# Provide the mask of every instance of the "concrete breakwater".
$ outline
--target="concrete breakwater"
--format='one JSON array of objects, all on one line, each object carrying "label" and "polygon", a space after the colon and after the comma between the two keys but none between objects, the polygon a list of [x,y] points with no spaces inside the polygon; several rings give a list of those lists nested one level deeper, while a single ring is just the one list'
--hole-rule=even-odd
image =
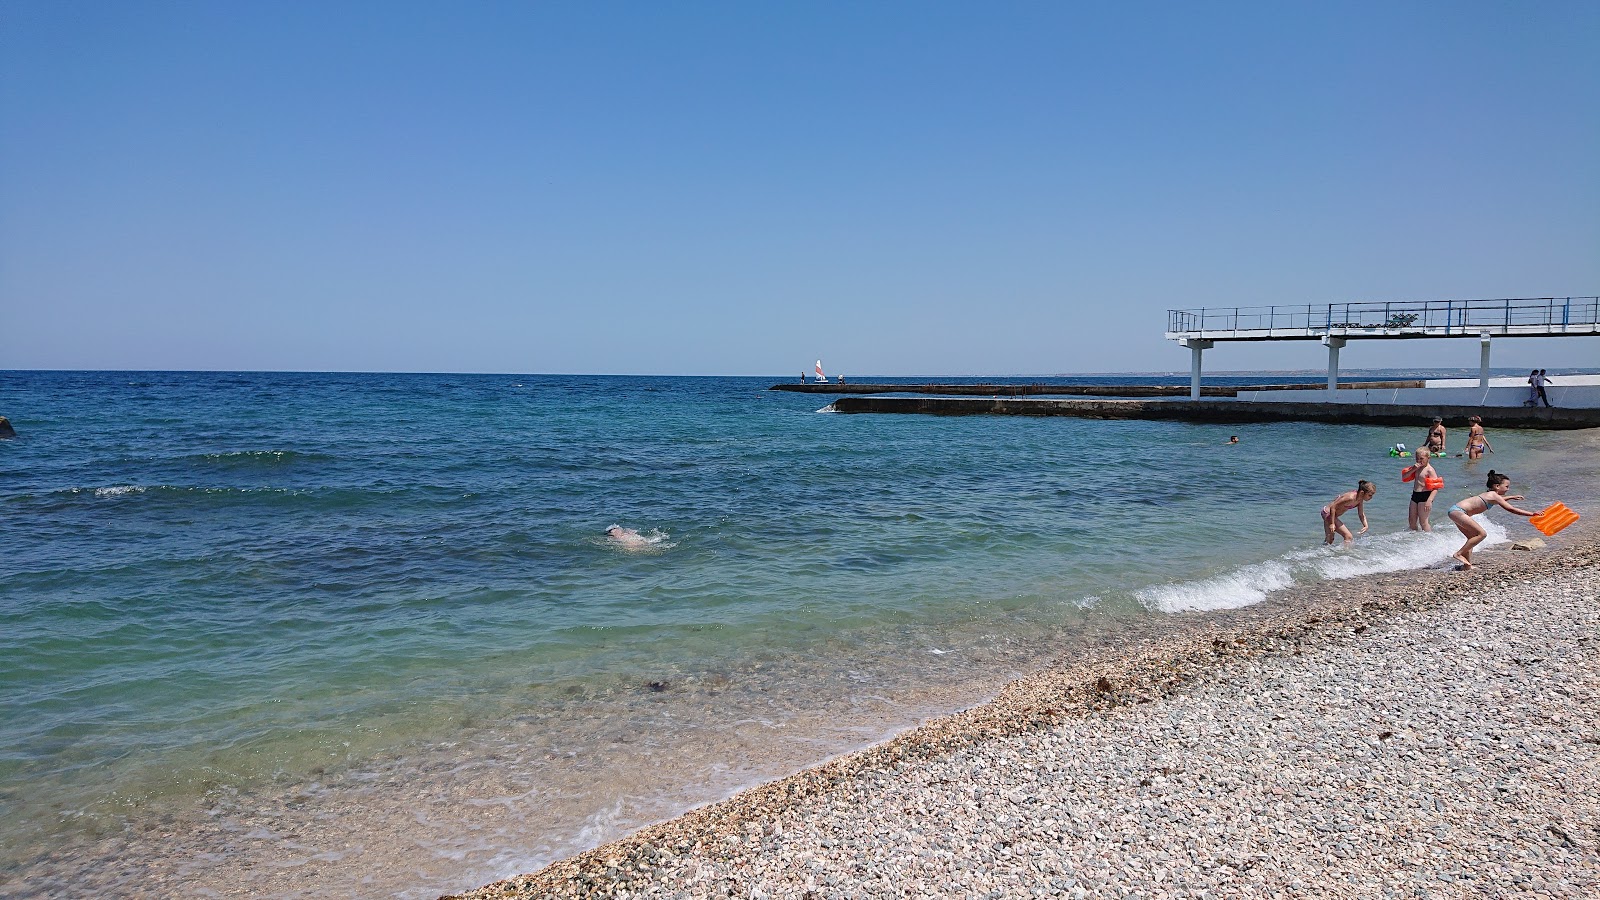
[{"label": "concrete breakwater", "polygon": [[1438,415],[1449,427],[1466,426],[1468,416],[1483,415],[1489,427],[1564,430],[1600,427],[1600,409],[1533,408],[1529,407],[1488,409],[1476,406],[1274,402],[1219,400],[1064,400],[866,396],[839,398],[830,405],[834,411],[844,413],[904,413],[938,415],[995,415],[1062,416],[1102,419],[1159,419],[1209,423],[1249,423],[1283,421],[1306,421],[1415,427]]},{"label": "concrete breakwater", "polygon": [[[769,390],[827,394],[862,394],[907,393],[967,396],[1004,397],[1047,395],[1118,397],[1188,397],[1190,389],[1189,385],[1070,385],[1037,383],[1023,384],[988,383],[958,384],[799,383],[774,384]],[[1281,391],[1315,389],[1317,384],[1293,384],[1221,385],[1201,386],[1202,397],[1234,397],[1241,391]],[[1425,387],[1425,382],[1418,380],[1396,381],[1341,382],[1340,389],[1377,390]]]}]

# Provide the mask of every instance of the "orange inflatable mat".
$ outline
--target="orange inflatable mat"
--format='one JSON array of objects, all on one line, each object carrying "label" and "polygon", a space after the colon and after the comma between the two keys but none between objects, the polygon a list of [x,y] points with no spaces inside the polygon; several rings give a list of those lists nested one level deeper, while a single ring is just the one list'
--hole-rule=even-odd
[{"label": "orange inflatable mat", "polygon": [[1578,520],[1581,516],[1558,501],[1530,518],[1529,523],[1548,537],[1555,534]]}]

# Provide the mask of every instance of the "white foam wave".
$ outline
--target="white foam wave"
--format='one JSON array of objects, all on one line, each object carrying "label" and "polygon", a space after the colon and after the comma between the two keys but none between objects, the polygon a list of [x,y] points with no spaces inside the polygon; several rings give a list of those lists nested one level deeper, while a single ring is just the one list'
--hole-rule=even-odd
[{"label": "white foam wave", "polygon": [[105,487],[95,489],[94,494],[97,497],[106,498],[117,497],[132,494],[143,493],[146,489],[140,486],[126,485],[121,486]]},{"label": "white foam wave", "polygon": [[[1203,579],[1158,585],[1137,591],[1135,597],[1149,610],[1164,612],[1199,611],[1242,607],[1263,601],[1269,593],[1300,583],[1354,578],[1366,575],[1425,568],[1443,563],[1459,548],[1463,540],[1458,530],[1447,521],[1444,528],[1430,532],[1400,532],[1362,537],[1351,547],[1335,546],[1293,551],[1274,559],[1243,566]],[[1480,516],[1476,518],[1489,534],[1479,549],[1505,543],[1509,539],[1505,528],[1494,520]]]},{"label": "white foam wave", "polygon": [[836,413],[837,411],[832,403],[831,403],[815,411],[815,412],[820,414],[825,413]]},{"label": "white foam wave", "polygon": [[1287,560],[1271,560],[1266,562],[1248,565],[1206,579],[1155,586],[1137,591],[1136,596],[1141,604],[1152,610],[1167,612],[1222,609],[1254,604],[1264,599],[1269,592],[1287,587],[1294,583],[1293,568]]}]

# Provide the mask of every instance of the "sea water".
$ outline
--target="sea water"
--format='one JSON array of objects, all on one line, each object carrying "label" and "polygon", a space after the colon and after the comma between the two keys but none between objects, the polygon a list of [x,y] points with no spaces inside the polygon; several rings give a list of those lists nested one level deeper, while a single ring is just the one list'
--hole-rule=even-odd
[{"label": "sea water", "polygon": [[[1114,644],[1165,616],[1257,603],[1275,588],[1441,564],[1460,542],[1443,510],[1479,489],[1489,467],[1512,472],[1530,505],[1595,497],[1594,441],[1580,434],[1492,431],[1493,457],[1436,461],[1445,481],[1431,535],[1405,532],[1407,491],[1388,446],[1418,443],[1424,430],[1314,424],[1225,425],[1045,418],[825,414],[829,396],[769,391],[770,379],[452,375],[0,372],[0,408],[19,432],[0,447],[0,881],[5,895],[379,894],[426,897],[524,871],[751,784],[886,737],[926,716],[980,700],[1000,684],[1077,646]],[[1369,534],[1353,548],[1324,548],[1317,509],[1362,477],[1379,483]],[[603,536],[614,523],[650,539],[630,549]],[[1491,542],[1504,542],[1510,516],[1488,516]]]}]

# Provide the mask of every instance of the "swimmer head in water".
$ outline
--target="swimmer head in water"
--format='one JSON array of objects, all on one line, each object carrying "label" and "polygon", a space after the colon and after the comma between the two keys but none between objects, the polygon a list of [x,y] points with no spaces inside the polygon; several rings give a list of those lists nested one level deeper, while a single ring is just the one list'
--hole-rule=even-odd
[{"label": "swimmer head in water", "polygon": [[651,542],[632,529],[625,528],[619,525],[613,524],[606,529],[605,533],[608,538],[620,544],[627,546],[641,546]]}]

